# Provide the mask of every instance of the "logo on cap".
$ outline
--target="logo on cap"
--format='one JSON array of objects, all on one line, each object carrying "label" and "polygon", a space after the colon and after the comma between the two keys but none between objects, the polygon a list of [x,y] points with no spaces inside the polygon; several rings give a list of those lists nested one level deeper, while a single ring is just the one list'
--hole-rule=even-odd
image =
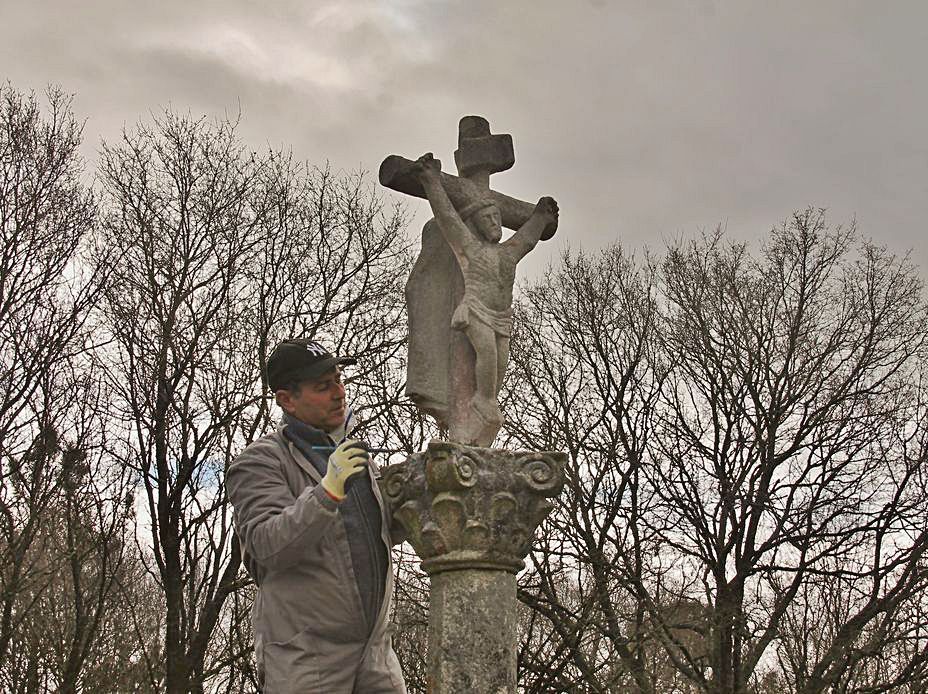
[{"label": "logo on cap", "polygon": [[312,354],[318,357],[320,357],[327,354],[327,350],[323,347],[317,342],[311,341],[305,345],[307,350]]}]

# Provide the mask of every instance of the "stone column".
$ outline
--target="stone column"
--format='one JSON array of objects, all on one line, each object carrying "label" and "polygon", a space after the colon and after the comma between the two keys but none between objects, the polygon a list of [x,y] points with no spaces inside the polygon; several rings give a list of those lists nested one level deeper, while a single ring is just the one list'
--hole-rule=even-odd
[{"label": "stone column", "polygon": [[516,693],[517,602],[516,575],[523,567],[536,527],[553,507],[551,499],[559,494],[564,482],[565,454],[553,452],[518,452],[474,447],[434,440],[425,451],[384,469],[380,485],[396,519],[402,524],[431,581],[428,663],[431,693],[438,694],[473,692]]}]

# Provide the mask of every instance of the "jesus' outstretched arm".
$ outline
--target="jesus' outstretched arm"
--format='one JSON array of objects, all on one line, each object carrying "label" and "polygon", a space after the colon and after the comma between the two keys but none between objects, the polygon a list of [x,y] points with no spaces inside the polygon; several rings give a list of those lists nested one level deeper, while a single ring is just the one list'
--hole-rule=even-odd
[{"label": "jesus' outstretched arm", "polygon": [[435,159],[430,152],[417,159],[415,171],[423,187],[438,225],[447,241],[454,251],[460,262],[466,262],[467,248],[469,244],[471,233],[450,200],[441,182],[440,162]]},{"label": "jesus' outstretched arm", "polygon": [[545,228],[550,224],[557,224],[559,212],[557,202],[553,198],[545,196],[539,200],[532,215],[513,236],[506,241],[505,245],[516,252],[517,260],[528,254],[537,244]]}]

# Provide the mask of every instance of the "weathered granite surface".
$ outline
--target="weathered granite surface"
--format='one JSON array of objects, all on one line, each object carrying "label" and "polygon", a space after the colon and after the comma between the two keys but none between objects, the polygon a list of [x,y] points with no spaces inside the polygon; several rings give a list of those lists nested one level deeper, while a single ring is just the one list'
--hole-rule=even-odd
[{"label": "weathered granite surface", "polygon": [[[379,178],[383,185],[411,195],[427,198],[436,217],[424,227],[422,249],[405,289],[409,320],[407,393],[422,411],[434,417],[449,439],[472,445],[491,445],[503,421],[496,398],[508,363],[512,294],[516,263],[540,240],[552,237],[557,227],[558,208],[553,198],[542,198],[535,206],[489,189],[489,175],[509,168],[515,163],[511,136],[491,133],[488,121],[478,116],[466,116],[459,124],[459,147],[454,155],[460,176],[441,173],[440,163],[428,154],[413,162],[392,154],[381,163]],[[512,237],[501,243],[503,226],[518,230]]]},{"label": "weathered granite surface", "polygon": [[460,568],[485,568],[516,573],[524,567],[523,559],[529,551],[535,529],[553,507],[551,499],[559,494],[563,486],[566,455],[558,452],[518,452],[467,446],[451,442],[431,441],[424,452],[412,456],[405,462],[383,468],[380,484],[393,515],[406,529],[409,542],[423,561],[422,566],[430,575]]},{"label": "weathered granite surface", "polygon": [[[406,528],[408,538],[430,576],[429,691],[433,694],[468,692],[516,692],[517,603],[515,574],[522,569],[536,528],[552,507],[563,486],[566,455],[554,452],[513,452],[489,448],[503,423],[497,397],[508,364],[514,279],[518,262],[541,240],[550,239],[556,231],[559,211],[555,200],[544,196],[535,205],[490,190],[489,176],[512,167],[515,161],[511,135],[491,134],[488,121],[478,116],[466,116],[459,124],[459,149],[454,153],[459,176],[442,173],[440,162],[429,153],[414,161],[397,156],[386,157],[378,173],[382,185],[429,201],[434,217],[423,228],[422,248],[405,288],[409,320],[407,393],[420,410],[434,417],[447,441],[432,441],[426,450],[384,470],[379,484],[395,518]],[[516,230],[504,242],[502,227]]]},{"label": "weathered granite surface", "polygon": [[431,634],[428,657],[429,691],[433,693],[475,693],[514,694],[517,690],[517,634],[518,618],[515,575],[508,572],[465,569],[433,575],[431,581],[429,627]]},{"label": "weathered granite surface", "polygon": [[410,457],[407,461],[383,468],[380,486],[395,518],[399,520],[431,579],[429,641],[430,693],[439,694],[466,692],[516,692],[517,603],[515,574],[522,569],[536,528],[553,507],[552,499],[563,489],[566,454],[554,452],[516,452],[467,446],[453,442],[432,441],[425,451]]}]

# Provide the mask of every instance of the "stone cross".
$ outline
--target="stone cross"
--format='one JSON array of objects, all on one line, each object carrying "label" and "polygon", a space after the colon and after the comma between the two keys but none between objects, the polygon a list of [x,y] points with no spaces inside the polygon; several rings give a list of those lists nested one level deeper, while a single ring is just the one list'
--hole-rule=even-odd
[{"label": "stone cross", "polygon": [[[517,573],[522,569],[537,526],[552,508],[564,484],[567,455],[553,451],[509,451],[489,448],[502,422],[495,391],[489,408],[485,394],[497,388],[508,359],[512,290],[517,262],[540,240],[550,238],[556,230],[558,209],[554,199],[542,198],[534,205],[491,190],[489,176],[512,167],[514,160],[511,136],[491,133],[486,119],[471,115],[461,119],[455,160],[459,176],[441,173],[440,164],[429,153],[414,161],[395,156],[386,157],[378,175],[383,186],[428,200],[435,216],[423,228],[422,249],[406,285],[409,328],[407,392],[419,408],[437,418],[445,440],[431,440],[426,450],[383,469],[379,485],[395,520],[402,526],[430,578],[428,683],[431,694],[470,692],[516,693],[518,637]],[[504,242],[501,225],[517,231]]]},{"label": "stone cross", "polygon": [[[528,220],[536,204],[514,198],[489,188],[489,175],[510,169],[514,164],[514,151],[511,134],[491,134],[488,121],[480,116],[464,116],[459,125],[459,147],[454,154],[458,177],[442,173],[442,183],[455,207],[461,209],[477,195],[483,192],[491,199],[501,212],[503,226],[510,229],[518,229]],[[379,179],[382,186],[425,200],[426,195],[422,186],[413,172],[414,162],[399,155],[390,155],[384,159],[379,170]],[[556,233],[556,223],[546,228],[541,240],[548,240]]]},{"label": "stone cross", "polygon": [[[451,318],[463,295],[464,281],[459,263],[433,218],[424,226],[421,252],[407,282],[406,295],[409,319],[407,394],[421,410],[433,416],[450,439],[467,444],[489,445],[496,436],[501,422],[493,417],[477,416],[472,405],[476,380],[475,372],[476,356],[472,344],[460,331],[451,329]],[[456,210],[460,211],[478,200],[489,200],[499,209],[502,226],[519,230],[535,213],[537,205],[502,194],[490,188],[490,176],[513,167],[514,155],[511,135],[492,134],[487,120],[478,116],[465,116],[459,123],[459,146],[454,155],[459,176],[441,173],[441,185]],[[380,164],[379,179],[382,185],[412,196],[426,198],[426,193],[416,172],[416,162],[391,154]],[[541,240],[550,239],[557,229],[553,221],[541,233]]]}]

